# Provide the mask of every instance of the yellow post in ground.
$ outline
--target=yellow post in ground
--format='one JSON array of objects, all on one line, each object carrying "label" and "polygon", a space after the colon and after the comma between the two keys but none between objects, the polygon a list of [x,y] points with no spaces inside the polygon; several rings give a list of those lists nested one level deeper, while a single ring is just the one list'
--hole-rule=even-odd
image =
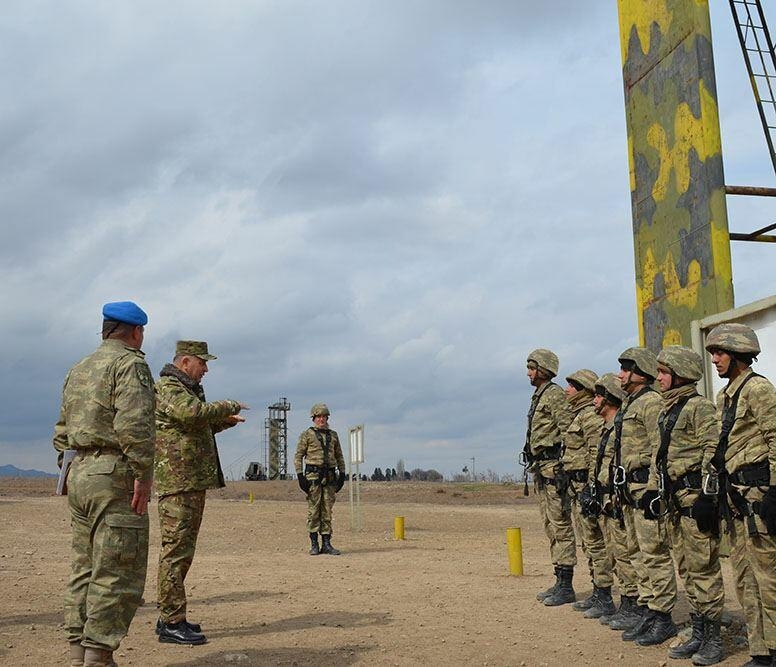
[{"label": "yellow post in ground", "polygon": [[249,504],[253,504],[254,500],[254,497],[253,492],[249,492],[249,495],[248,500]]},{"label": "yellow post in ground", "polygon": [[404,516],[397,516],[394,520],[394,540],[405,540],[404,521]]},{"label": "yellow post in ground", "polygon": [[521,528],[509,528],[507,531],[507,541],[510,575],[523,576],[523,571]]}]

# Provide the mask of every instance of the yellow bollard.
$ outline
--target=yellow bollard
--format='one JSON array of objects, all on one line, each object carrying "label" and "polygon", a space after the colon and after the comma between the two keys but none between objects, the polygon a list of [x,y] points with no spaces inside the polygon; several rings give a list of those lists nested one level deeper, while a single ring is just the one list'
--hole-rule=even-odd
[{"label": "yellow bollard", "polygon": [[522,544],[521,533],[521,528],[509,528],[507,531],[507,541],[510,575],[523,576]]},{"label": "yellow bollard", "polygon": [[253,504],[254,500],[254,496],[252,492],[249,492],[249,495],[248,500],[249,504]]},{"label": "yellow bollard", "polygon": [[404,523],[404,516],[397,516],[394,520],[394,540],[405,540]]}]

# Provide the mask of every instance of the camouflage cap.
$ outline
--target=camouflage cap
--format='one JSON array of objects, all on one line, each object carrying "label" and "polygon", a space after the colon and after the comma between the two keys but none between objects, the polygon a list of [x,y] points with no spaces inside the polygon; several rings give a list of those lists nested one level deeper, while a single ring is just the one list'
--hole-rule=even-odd
[{"label": "camouflage cap", "polygon": [[744,324],[736,323],[724,323],[717,326],[711,330],[707,337],[705,347],[708,352],[714,349],[719,349],[731,352],[758,355],[761,351],[758,338],[754,330]]},{"label": "camouflage cap", "polygon": [[598,378],[597,374],[593,371],[589,369],[581,369],[566,377],[567,382],[574,381],[593,393],[595,390],[595,385]]},{"label": "camouflage cap", "polygon": [[528,355],[527,360],[529,362],[533,361],[542,369],[548,372],[554,377],[558,373],[559,367],[559,360],[556,354],[549,350],[540,348],[534,350]]},{"label": "camouflage cap", "polygon": [[666,367],[672,371],[678,377],[696,382],[703,377],[702,358],[693,350],[684,346],[672,345],[665,348],[658,354],[657,359],[658,364]]},{"label": "camouflage cap", "polygon": [[193,341],[179,340],[176,344],[175,356],[195,356],[205,361],[215,360],[217,357],[210,354],[209,355],[207,343],[203,341]]},{"label": "camouflage cap", "polygon": [[330,411],[327,405],[323,403],[317,403],[312,406],[310,412],[310,416],[313,417],[323,415],[330,416]]},{"label": "camouflage cap", "polygon": [[644,347],[632,347],[625,350],[618,358],[618,362],[622,364],[623,361],[631,361],[635,363],[640,374],[648,376],[654,380],[657,376],[657,359],[653,352]]},{"label": "camouflage cap", "polygon": [[595,383],[595,389],[599,391],[599,388],[614,398],[621,403],[627,398],[627,394],[622,388],[618,375],[614,373],[604,373]]}]

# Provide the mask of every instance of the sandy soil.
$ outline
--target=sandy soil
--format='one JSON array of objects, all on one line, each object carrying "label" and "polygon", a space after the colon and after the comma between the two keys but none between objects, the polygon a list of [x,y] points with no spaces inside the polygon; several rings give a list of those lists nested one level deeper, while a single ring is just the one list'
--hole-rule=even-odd
[{"label": "sandy soil", "polygon": [[[546,665],[621,663],[632,665],[690,665],[689,661],[667,661],[667,646],[643,648],[622,641],[619,634],[573,611],[569,605],[550,609],[535,601],[535,593],[551,583],[552,569],[533,496],[526,500],[517,486],[379,482],[362,484],[363,530],[350,531],[347,488],[341,493],[335,511],[335,544],[344,555],[309,557],[305,524],[306,506],[295,482],[239,482],[209,496],[197,554],[188,579],[189,619],[202,624],[209,641],[199,648],[159,644],[154,633],[156,572],[159,538],[155,502],[151,506],[151,544],[145,601],[115,657],[119,665],[161,666],[250,665],[413,665],[417,664]],[[51,496],[55,483],[50,480],[17,480],[0,478],[0,647],[1,665],[66,665],[66,644],[62,630],[62,597],[68,573],[69,517],[65,498]],[[729,608],[734,625],[726,631],[727,665],[741,665],[748,657],[737,636],[739,609],[730,586],[730,569],[724,562]],[[509,576],[505,529],[515,526],[522,528],[525,576]],[[574,580],[578,595],[591,591],[584,567],[579,566]],[[393,540],[394,516],[405,516],[405,541]],[[687,607],[683,592],[674,617],[686,623]]]}]

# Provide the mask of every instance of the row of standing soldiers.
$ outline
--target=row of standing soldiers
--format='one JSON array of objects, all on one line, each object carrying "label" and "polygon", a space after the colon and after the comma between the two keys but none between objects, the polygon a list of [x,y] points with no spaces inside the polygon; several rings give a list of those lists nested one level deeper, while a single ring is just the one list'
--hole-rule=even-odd
[{"label": "row of standing soldiers", "polygon": [[[676,570],[682,578],[689,604],[692,633],[687,640],[669,649],[670,658],[690,658],[695,665],[712,665],[724,659],[719,626],[724,604],[724,591],[719,558],[721,526],[728,533],[736,592],[746,620],[751,665],[776,665],[776,388],[750,368],[761,349],[755,332],[744,324],[726,323],[711,330],[705,345],[719,376],[728,380],[715,405],[695,390],[704,370],[701,357],[688,347],[668,346],[656,356],[643,346],[626,349],[619,357],[620,371],[599,376],[585,368],[568,376],[565,391],[551,380],[558,374],[558,357],[548,349],[537,349],[527,357],[528,376],[533,387],[523,465],[532,473],[556,577],[554,585],[536,596],[548,607],[572,603],[574,608],[624,634],[622,639],[646,646],[661,644],[678,633],[671,614],[677,598]],[[572,582],[578,538],[588,563],[594,589],[586,599],[577,601]],[[615,576],[620,594],[618,607],[611,596]]]}]

